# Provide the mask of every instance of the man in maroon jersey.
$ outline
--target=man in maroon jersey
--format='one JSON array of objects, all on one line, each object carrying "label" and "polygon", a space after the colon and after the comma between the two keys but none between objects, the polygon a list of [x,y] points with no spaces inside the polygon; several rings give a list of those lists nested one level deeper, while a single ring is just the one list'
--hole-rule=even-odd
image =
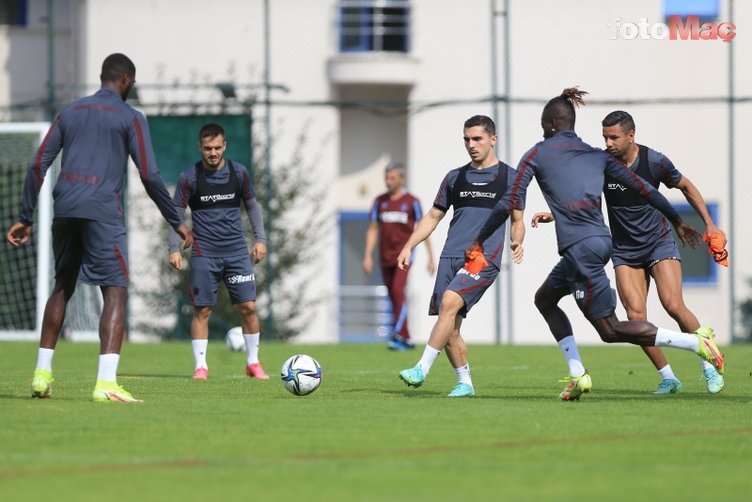
[{"label": "man in maroon jersey", "polygon": [[[373,269],[372,255],[378,239],[381,271],[392,304],[393,318],[392,333],[388,342],[388,348],[395,350],[407,350],[415,347],[410,340],[407,318],[407,306],[405,296],[408,269],[402,270],[397,266],[397,257],[412,233],[417,222],[422,216],[420,201],[405,189],[406,174],[404,166],[400,163],[392,163],[385,168],[385,183],[388,191],[380,195],[374,201],[370,215],[370,224],[365,237],[365,249],[363,263],[363,271],[370,276]],[[428,257],[428,271],[432,275],[436,269],[430,240],[425,240]]]}]

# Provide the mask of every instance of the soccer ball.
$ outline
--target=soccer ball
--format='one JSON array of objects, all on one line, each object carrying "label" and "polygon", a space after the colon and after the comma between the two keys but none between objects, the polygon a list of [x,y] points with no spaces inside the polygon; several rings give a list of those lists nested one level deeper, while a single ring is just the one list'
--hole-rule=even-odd
[{"label": "soccer ball", "polygon": [[283,385],[289,392],[295,395],[301,396],[309,394],[316,390],[320,385],[322,377],[322,371],[320,365],[313,357],[303,354],[297,354],[286,360],[282,366],[280,374]]},{"label": "soccer ball", "polygon": [[232,351],[238,352],[241,351],[245,351],[246,347],[242,327],[232,327],[226,334],[226,343],[228,348]]}]

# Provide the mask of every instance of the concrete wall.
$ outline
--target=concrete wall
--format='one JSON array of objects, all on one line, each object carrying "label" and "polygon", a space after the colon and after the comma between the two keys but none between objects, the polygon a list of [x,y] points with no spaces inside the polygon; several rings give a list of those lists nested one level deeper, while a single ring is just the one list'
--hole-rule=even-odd
[{"label": "concrete wall", "polygon": [[[48,50],[48,21],[47,2],[43,0],[28,0],[27,26],[14,26],[0,25],[0,121],[31,121],[47,119],[46,110],[38,105],[46,103],[48,98],[49,65]],[[82,33],[79,29],[79,15],[78,2],[74,0],[59,0],[53,3],[53,33],[54,39],[53,50],[55,54],[55,82],[66,85],[66,89],[58,89],[58,94],[65,95],[78,92],[77,86],[80,82],[80,54],[78,49],[81,45]],[[7,107],[12,103],[18,105],[28,105],[11,110]]]},{"label": "concrete wall", "polygon": [[[729,341],[729,280],[735,280],[737,301],[751,294],[745,280],[752,275],[748,249],[752,232],[743,220],[752,208],[744,190],[752,182],[743,157],[744,140],[752,131],[749,101],[736,107],[735,226],[730,228],[727,106],[724,102],[646,103],[628,101],[662,98],[723,98],[727,92],[729,45],[719,40],[689,41],[611,39],[609,22],[618,17],[623,22],[664,22],[661,0],[605,1],[510,0],[511,96],[519,101],[510,106],[509,156],[505,155],[504,104],[499,105],[499,156],[513,166],[526,149],[542,138],[539,121],[542,103],[574,84],[590,92],[592,103],[578,111],[577,132],[589,143],[601,146],[600,119],[615,108],[625,109],[635,116],[638,141],[665,153],[700,189],[707,200],[719,204],[719,225],[727,230],[734,246],[733,271],[721,269],[717,285],[684,288],[685,301],[703,322],[713,325],[723,342]],[[273,91],[273,160],[288,159],[298,132],[307,126],[311,145],[320,145],[317,175],[332,182],[330,209],[367,211],[373,196],[383,189],[382,166],[392,158],[407,161],[410,189],[429,207],[446,172],[469,161],[461,140],[463,120],[474,114],[492,114],[492,24],[498,29],[497,59],[498,93],[503,94],[503,17],[491,15],[493,0],[413,0],[412,58],[418,62],[414,85],[397,93],[410,99],[409,111],[390,120],[326,105],[336,99],[394,100],[394,90],[381,86],[342,89],[328,80],[327,64],[336,53],[336,0],[271,0],[271,82],[289,87],[289,92]],[[264,66],[262,0],[222,0],[211,4],[198,0],[131,0],[127,5],[113,0],[72,2],[70,41],[61,44],[58,56],[72,65],[72,71],[57,78],[96,84],[102,59],[112,51],[126,52],[136,63],[138,84],[202,84],[229,80],[242,87],[260,83]],[[466,320],[464,334],[470,342],[552,343],[548,329],[532,304],[533,294],[557,260],[553,228],[528,229],[525,262],[500,278],[501,333],[496,333],[496,296],[491,290]],[[38,36],[33,44],[0,45],[0,56],[7,61],[0,73],[0,104],[8,101],[5,81],[40,95],[45,52]],[[325,235],[329,251],[321,257],[321,289],[332,296],[301,341],[336,340],[337,235]],[[750,38],[744,35],[752,19],[752,3],[736,1],[734,17],[738,34],[734,41],[736,95],[752,97],[752,80],[749,67]],[[424,272],[425,254],[420,250],[410,282],[412,330],[417,341],[426,340],[434,321],[425,314],[434,279]],[[572,319],[578,338],[585,343],[599,343],[595,332],[581,316],[570,298],[561,303]],[[649,318],[662,326],[675,327],[652,293],[649,306]],[[534,183],[529,192],[527,218],[546,207]],[[431,237],[435,249],[441,250],[450,214]],[[170,100],[170,92],[143,89],[150,99]],[[10,63],[22,57],[40,62],[33,70]],[[672,202],[685,202],[680,192],[663,190]],[[258,107],[255,116],[260,133],[264,108]],[[726,1],[718,20],[727,20]],[[26,99],[17,91],[10,94],[12,100]],[[504,2],[496,0],[495,9],[500,12]]]}]

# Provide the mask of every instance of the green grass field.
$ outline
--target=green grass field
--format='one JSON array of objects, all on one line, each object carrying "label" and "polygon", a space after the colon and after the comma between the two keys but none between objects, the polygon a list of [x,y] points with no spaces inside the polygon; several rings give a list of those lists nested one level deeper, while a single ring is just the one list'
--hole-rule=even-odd
[{"label": "green grass field", "polygon": [[[561,402],[558,398],[566,368],[557,347],[470,346],[469,351],[477,397],[469,399],[446,399],[456,380],[444,355],[437,361],[424,387],[409,390],[397,378],[398,370],[413,365],[421,353],[395,353],[374,345],[307,346],[261,343],[262,361],[273,379],[267,382],[252,381],[243,375],[244,353],[230,353],[223,344],[209,344],[210,380],[193,382],[190,344],[125,345],[120,366],[120,383],[146,402],[136,405],[89,402],[96,374],[98,345],[60,342],[54,363],[55,382],[52,400],[32,400],[29,396],[37,346],[32,343],[0,342],[3,374],[0,390],[0,500],[180,500],[286,500],[742,500],[752,489],[752,345],[724,347],[728,362],[726,389],[712,397],[706,392],[695,356],[684,351],[667,351],[674,370],[684,383],[683,394],[653,396],[659,377],[638,347],[605,345],[580,348],[595,388],[579,402]],[[281,362],[294,353],[307,353],[319,359],[325,373],[321,387],[309,396],[297,397],[285,392],[277,376]]]}]

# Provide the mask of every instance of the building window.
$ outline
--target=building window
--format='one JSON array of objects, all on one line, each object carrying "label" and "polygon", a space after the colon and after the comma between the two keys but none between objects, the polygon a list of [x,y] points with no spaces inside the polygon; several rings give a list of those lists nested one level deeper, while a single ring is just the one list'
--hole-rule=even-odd
[{"label": "building window", "polygon": [[27,26],[27,0],[0,0],[0,25],[13,26]]},{"label": "building window", "polygon": [[691,15],[696,15],[704,22],[717,20],[719,16],[720,4],[720,0],[664,0],[664,16],[667,21],[672,16],[679,16],[683,19]]},{"label": "building window", "polygon": [[360,343],[374,342],[381,343],[391,334],[392,316],[392,306],[376,259],[373,274],[366,276],[362,269],[362,261],[365,248],[365,236],[370,223],[369,212],[358,212],[340,211],[339,216],[339,293],[338,297],[339,325],[339,342]]},{"label": "building window", "polygon": [[[672,228],[673,236],[679,244],[682,261],[682,273],[684,285],[703,286],[716,286],[718,266],[713,260],[709,253],[706,245],[702,243],[695,251],[688,247],[681,247],[681,241]],[[704,232],[705,224],[693,208],[688,204],[673,204],[676,210],[684,221],[700,232]],[[705,202],[712,220],[717,223],[717,204]]]},{"label": "building window", "polygon": [[409,0],[341,0],[339,6],[339,48],[341,52],[364,52],[377,51],[398,52],[409,53],[410,17],[411,9]]}]

